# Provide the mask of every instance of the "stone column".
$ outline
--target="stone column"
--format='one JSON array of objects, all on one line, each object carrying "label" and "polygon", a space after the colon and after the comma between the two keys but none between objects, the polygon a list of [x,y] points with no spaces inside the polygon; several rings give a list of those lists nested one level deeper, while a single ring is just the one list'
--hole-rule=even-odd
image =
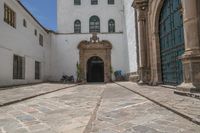
[{"label": "stone column", "polygon": [[86,81],[85,76],[84,63],[84,53],[83,49],[80,49],[79,54],[80,58],[79,56],[80,66],[80,73],[82,82],[85,83]]},{"label": "stone column", "polygon": [[139,73],[140,79],[139,83],[141,84],[149,82],[148,81],[148,77],[147,60],[147,49],[146,44],[147,46],[146,37],[147,39],[146,34],[146,12],[148,3],[147,0],[135,0],[133,4],[134,4],[133,6],[135,7],[138,15],[137,18],[138,16],[138,23],[137,21],[138,29],[138,33],[139,49]]},{"label": "stone column", "polygon": [[186,91],[200,91],[200,43],[199,38],[200,40],[199,27],[199,23],[198,8],[199,8],[197,2],[199,0],[182,0],[183,14],[184,27],[185,47],[185,52],[182,58],[184,78],[184,83],[183,83],[177,88]]}]

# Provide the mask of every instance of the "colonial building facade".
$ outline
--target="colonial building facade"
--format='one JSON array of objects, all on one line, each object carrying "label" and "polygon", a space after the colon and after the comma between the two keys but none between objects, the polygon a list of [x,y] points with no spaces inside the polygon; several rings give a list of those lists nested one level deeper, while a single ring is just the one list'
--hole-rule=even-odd
[{"label": "colonial building facade", "polygon": [[154,85],[163,84],[176,86],[180,89],[190,91],[199,91],[200,87],[200,20],[200,4],[199,0],[134,0],[133,5],[136,11],[137,17],[138,39],[139,53],[139,67],[140,83],[146,83]]},{"label": "colonial building facade", "polygon": [[1,0],[0,3],[0,63],[0,86],[4,86],[24,84],[35,83],[44,81],[49,78],[50,62],[50,38],[49,34],[43,26],[38,23],[26,10],[21,3],[15,0]]},{"label": "colonial building facade", "polygon": [[[57,0],[57,16],[58,30],[56,34],[52,34],[53,41],[51,54],[52,54],[52,65],[51,74],[52,72],[51,80],[55,80],[59,79],[62,75],[64,73],[68,75],[76,75],[76,65],[78,61],[81,67],[81,76],[85,82],[90,79],[95,79],[95,77],[104,77],[97,80],[108,82],[111,78],[111,68],[115,71],[120,70],[124,73],[130,72],[129,61],[129,57],[134,58],[128,55],[130,49],[128,47],[126,29],[124,2],[123,0],[70,0]],[[98,72],[94,75],[90,74],[93,70],[93,66],[96,66],[100,68],[102,72],[97,76]],[[92,40],[92,33],[96,33],[98,40]],[[92,57],[99,57],[102,62],[98,64],[96,58]],[[87,62],[91,59],[95,59],[90,62]],[[103,65],[103,68],[99,67]]]},{"label": "colonial building facade", "polygon": [[[4,86],[42,82],[47,81],[59,81],[63,75],[72,75],[77,79],[77,71],[79,71],[81,80],[87,82],[109,82],[113,76],[110,70],[115,71],[120,70],[124,74],[137,71],[136,49],[133,45],[134,44],[127,41],[127,37],[126,18],[134,19],[125,15],[127,10],[125,9],[131,7],[124,5],[124,0],[57,0],[57,17],[58,29],[56,32],[45,29],[23,5],[18,0],[0,0],[0,49],[0,86]],[[133,55],[129,53],[133,51]]]}]

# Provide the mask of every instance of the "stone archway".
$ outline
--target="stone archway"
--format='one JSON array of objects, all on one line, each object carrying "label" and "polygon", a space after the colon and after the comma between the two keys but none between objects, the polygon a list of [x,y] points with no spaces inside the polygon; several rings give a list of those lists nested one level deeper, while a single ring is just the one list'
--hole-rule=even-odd
[{"label": "stone archway", "polygon": [[[149,2],[149,11],[148,15],[149,23],[149,33],[151,34],[151,38],[149,42],[151,47],[151,51],[152,51],[150,55],[151,65],[151,81],[153,84],[157,84],[162,83],[166,84],[166,80],[164,77],[167,75],[164,76],[163,63],[163,58],[165,57],[162,57],[163,53],[163,51],[161,51],[160,29],[160,18],[162,9],[164,5],[164,1],[165,2],[167,1],[159,0],[155,0],[157,1]],[[178,6],[178,12],[180,12],[182,16],[182,14],[181,2]],[[179,80],[180,79],[183,77],[181,73],[179,76]],[[174,85],[177,85],[179,83],[174,83]],[[179,65],[179,67],[182,67],[182,65]],[[181,64],[180,62],[179,60],[179,64]],[[179,54],[178,54],[179,56],[181,55]],[[178,55],[177,58],[178,60]],[[177,82],[179,82],[178,80]]]},{"label": "stone archway", "polygon": [[159,23],[161,10],[163,6],[164,1],[162,0],[157,0],[149,4],[150,9],[149,18],[150,25],[149,27],[149,31],[152,35],[151,41],[149,42],[151,45],[150,50],[151,48],[151,53],[150,57],[151,63],[151,67],[154,69],[151,69],[151,84],[155,85],[158,84],[163,83],[162,78],[161,62],[160,49],[159,29]]},{"label": "stone archway", "polygon": [[103,62],[104,72],[104,82],[110,82],[111,80],[111,75],[110,71],[111,67],[111,54],[112,44],[108,41],[105,40],[101,41],[99,39],[96,34],[93,34],[93,35],[90,40],[91,41],[87,41],[85,40],[80,42],[78,46],[79,52],[80,69],[81,73],[81,79],[83,82],[87,82],[87,68],[88,60],[92,58],[93,57],[97,57],[101,58],[101,59],[104,63]]},{"label": "stone archway", "polygon": [[159,23],[159,34],[161,59],[162,71],[162,80],[164,84],[171,85],[176,85],[174,86],[181,84],[183,81],[183,71],[182,62],[180,58],[184,53],[185,49],[184,48],[184,41],[183,22],[182,15],[180,11],[180,9],[181,1],[167,0],[165,0],[161,11]]},{"label": "stone archway", "polygon": [[[162,75],[163,71],[162,70],[162,62],[160,46],[160,38],[159,33],[160,33],[159,29],[160,19],[160,15],[164,2],[163,0],[155,0],[150,1],[144,0],[134,0],[134,7],[136,8],[137,12],[138,25],[137,25],[139,29],[138,36],[139,42],[140,66],[139,70],[140,74],[140,83],[148,83],[153,85],[157,85],[158,84],[163,83],[163,79]],[[181,8],[180,6],[180,10],[181,12]]]},{"label": "stone archway", "polygon": [[104,64],[103,60],[99,57],[98,56],[95,56],[91,57],[89,60],[88,58],[87,65],[87,73],[86,71],[87,75],[87,82],[104,82]]},{"label": "stone archway", "polygon": [[[159,28],[159,20],[162,7],[165,0],[134,0],[133,6],[136,8],[136,12],[138,21],[137,25],[138,29],[139,51],[140,58],[139,59],[139,69],[140,79],[141,83],[148,83],[154,85],[158,84],[163,83],[162,78],[162,71],[161,67],[162,63],[160,46],[161,42],[159,34],[160,33]],[[199,12],[198,8],[199,0],[181,0],[178,9],[181,14],[183,19],[184,37],[184,48],[185,46],[184,54],[177,58],[182,60],[183,73],[182,75],[183,79],[183,83],[177,87],[181,89],[193,91],[199,90],[200,86],[199,80],[200,82],[200,73],[199,69],[200,63],[200,52],[199,37],[199,25],[198,21],[199,17],[198,11]],[[147,74],[148,69],[151,71]],[[146,77],[150,76],[150,79],[146,78]],[[150,67],[148,64],[150,61]]]}]

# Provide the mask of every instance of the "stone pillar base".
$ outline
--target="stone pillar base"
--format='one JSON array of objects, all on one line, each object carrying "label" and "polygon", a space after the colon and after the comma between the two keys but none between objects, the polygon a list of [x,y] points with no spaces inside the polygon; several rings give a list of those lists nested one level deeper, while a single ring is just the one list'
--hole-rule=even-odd
[{"label": "stone pillar base", "polygon": [[182,83],[181,85],[177,86],[177,88],[176,89],[180,91],[182,91],[194,93],[200,93],[200,88],[198,88],[191,83]]},{"label": "stone pillar base", "polygon": [[139,76],[137,72],[129,74],[128,79],[130,80],[128,81],[137,82],[139,81]]},{"label": "stone pillar base", "polygon": [[149,69],[142,67],[140,68],[139,69],[139,80],[138,84],[144,85],[142,84],[148,84],[149,82],[149,77],[150,77],[149,73]]},{"label": "stone pillar base", "polygon": [[139,85],[143,85],[148,84],[148,83],[141,80],[138,82]]},{"label": "stone pillar base", "polygon": [[191,92],[200,92],[200,55],[198,54],[184,54],[182,58],[183,67],[184,81],[184,82],[176,88],[179,90]]},{"label": "stone pillar base", "polygon": [[163,82],[155,81],[151,81],[149,84],[149,85],[154,86],[163,85]]}]

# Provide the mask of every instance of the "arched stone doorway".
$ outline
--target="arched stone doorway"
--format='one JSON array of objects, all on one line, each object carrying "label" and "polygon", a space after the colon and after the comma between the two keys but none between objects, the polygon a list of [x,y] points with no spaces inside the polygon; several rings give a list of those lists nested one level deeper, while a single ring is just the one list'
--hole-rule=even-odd
[{"label": "arched stone doorway", "polygon": [[90,58],[87,62],[87,82],[104,82],[104,64],[103,60],[99,57],[98,56],[94,56]]},{"label": "arched stone doorway", "polygon": [[183,66],[181,60],[181,56],[184,52],[184,45],[183,24],[182,15],[181,0],[157,0],[153,1],[139,0],[134,0],[134,5],[137,10],[138,27],[139,29],[138,33],[139,45],[139,51],[140,57],[139,61],[140,69],[139,67],[140,77],[141,83],[148,83],[154,85],[160,84],[177,85],[183,82]]},{"label": "arched stone doorway", "polygon": [[[81,80],[84,82],[110,82],[111,80],[111,54],[112,44],[108,41],[105,40],[101,41],[99,39],[95,33],[94,33],[90,40],[91,41],[81,41],[78,46],[79,52],[79,56],[81,76]],[[96,70],[97,73],[95,74],[99,74],[99,75],[98,79],[94,74]],[[96,78],[95,80],[91,79],[91,77]],[[97,70],[100,70],[98,73]],[[102,77],[103,75],[103,79]]]},{"label": "arched stone doorway", "polygon": [[[133,5],[136,9],[136,13],[138,33],[139,61],[139,69],[140,79],[141,83],[146,83],[154,85],[161,84],[166,84],[178,85],[177,87],[182,90],[188,91],[199,91],[200,85],[200,66],[200,59],[199,26],[198,19],[199,21],[199,0],[135,0],[134,1]],[[165,23],[170,24],[174,27],[172,28],[166,28],[164,19],[160,21],[160,17],[163,7],[168,7],[162,13],[171,14],[170,19],[176,21]],[[168,58],[165,53],[165,49],[171,45],[165,46],[165,42],[169,43],[169,40],[176,41],[174,47],[171,47],[169,51],[173,53],[173,50],[175,50],[174,54],[169,54]],[[167,34],[165,34],[164,29],[171,30],[170,34],[174,34],[173,39],[168,39]],[[175,70],[176,71],[162,70],[170,68],[167,64],[175,64],[177,65],[168,65],[170,66],[174,66]],[[184,43],[183,39],[181,30],[184,30]],[[173,8],[173,12],[168,12],[169,8]],[[164,60],[170,60],[168,59],[172,58],[173,63]],[[168,1],[171,3],[167,5],[163,3]],[[175,77],[179,78],[178,80],[172,81]],[[179,85],[181,81],[183,81],[181,85]],[[167,35],[163,38],[162,35]],[[149,76],[151,78],[145,78]],[[166,19],[168,18],[164,15]],[[182,16],[182,21],[180,20]],[[179,44],[176,42],[180,42]],[[180,43],[180,47],[178,46]],[[181,22],[184,24],[179,23]],[[167,80],[170,79],[171,81]]]},{"label": "arched stone doorway", "polygon": [[180,57],[182,56],[185,50],[184,47],[184,40],[183,23],[183,19],[180,10],[181,1],[179,0],[165,0],[162,7],[160,14],[159,25],[159,35],[161,64],[162,76],[162,80],[164,84],[174,85],[178,85],[182,83],[183,81],[183,69],[181,59]]}]

